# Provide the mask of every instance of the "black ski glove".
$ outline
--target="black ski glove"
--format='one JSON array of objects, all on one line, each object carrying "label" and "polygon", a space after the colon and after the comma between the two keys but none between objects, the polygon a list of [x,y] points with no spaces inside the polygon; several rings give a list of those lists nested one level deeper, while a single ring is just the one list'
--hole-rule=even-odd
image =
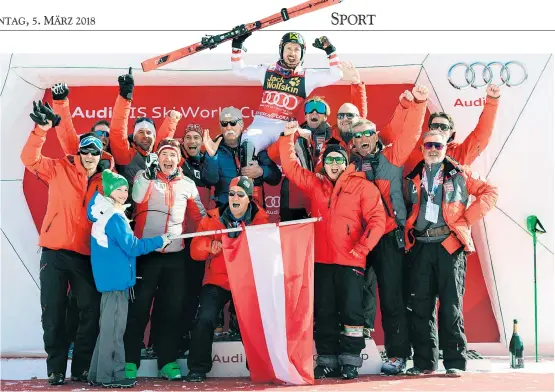
[{"label": "black ski glove", "polygon": [[52,90],[52,94],[53,100],[62,100],[66,99],[69,93],[69,89],[66,83],[64,82],[54,84],[51,89]]},{"label": "black ski glove", "polygon": [[316,41],[313,43],[313,47],[320,49],[325,51],[328,56],[332,54],[336,49],[330,42],[326,36],[323,36],[314,40]]},{"label": "black ski glove", "polygon": [[[237,37],[232,40],[232,48],[239,49],[243,49],[245,52],[246,50],[247,49],[243,47],[243,44],[246,39],[253,34],[250,31],[248,32],[243,34]],[[239,28],[241,26],[239,26],[235,28]]]},{"label": "black ski glove", "polygon": [[[61,117],[55,113],[48,103],[44,104],[43,105],[41,101],[38,101],[37,106],[39,112],[44,115],[44,117],[48,122],[48,120],[52,122],[52,127],[56,127],[60,123],[61,119]],[[39,124],[42,125],[46,125],[44,124]]]},{"label": "black ski glove", "polygon": [[36,101],[33,101],[33,112],[29,114],[31,118],[37,125],[41,125],[43,126],[48,124],[48,120],[46,119],[46,115],[40,111],[39,107]]},{"label": "black ski glove", "polygon": [[155,180],[157,175],[157,171],[159,170],[159,163],[157,154],[153,153],[150,153],[146,158],[145,162],[146,164],[146,168],[144,174],[145,178],[149,180]]},{"label": "black ski glove", "polygon": [[119,76],[118,79],[119,86],[120,90],[120,94],[123,98],[128,100],[132,100],[132,96],[134,85],[134,80],[132,74],[132,67],[130,67],[129,70],[128,74]]}]

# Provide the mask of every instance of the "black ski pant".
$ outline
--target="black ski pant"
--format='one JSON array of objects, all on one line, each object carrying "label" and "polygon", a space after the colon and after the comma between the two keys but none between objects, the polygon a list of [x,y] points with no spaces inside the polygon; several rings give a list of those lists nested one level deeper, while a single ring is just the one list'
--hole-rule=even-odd
[{"label": "black ski pant", "polygon": [[318,355],[317,364],[334,368],[340,365],[347,365],[362,366],[362,359],[359,355],[366,345],[363,334],[364,319],[363,302],[363,294],[365,281],[363,268],[330,264],[315,263],[314,278],[314,296],[315,342]]},{"label": "black ski pant", "polygon": [[136,367],[140,367],[141,351],[145,328],[148,322],[152,302],[155,295],[158,308],[156,317],[152,317],[152,328],[158,331],[156,335],[156,346],[158,357],[158,365],[159,369],[171,362],[175,362],[178,354],[178,347],[182,329],[181,325],[185,288],[185,281],[184,262],[186,249],[178,252],[164,253],[154,252],[137,258],[137,280],[134,290],[134,298],[129,305],[128,321],[124,339],[126,362],[136,363]]},{"label": "black ski pant", "polygon": [[410,356],[411,350],[403,289],[405,284],[403,280],[404,274],[405,255],[404,250],[398,247],[394,231],[383,235],[373,250],[369,253],[368,258],[369,266],[374,269],[377,279],[383,330],[384,330],[384,345],[388,358],[393,358],[397,357],[406,358]]},{"label": "black ski pant", "polygon": [[90,257],[68,250],[53,250],[43,247],[40,263],[40,276],[43,337],[45,349],[47,356],[47,373],[66,373],[68,354],[68,339],[66,327],[66,314],[68,302],[67,296],[68,282],[76,299],[79,312],[79,321],[76,333],[71,369],[72,375],[81,375],[84,371],[88,371],[95,344],[99,331],[100,299],[101,295],[96,289],[92,272]]},{"label": "black ski pant", "polygon": [[[191,324],[196,315],[199,301],[199,297],[205,270],[205,262],[193,260],[190,255],[190,246],[192,238],[185,239],[184,266],[185,279],[184,304],[181,323],[182,329],[180,336],[180,346],[184,343],[181,338],[188,336],[191,330]],[[155,319],[160,318],[160,301],[158,301],[159,294],[156,294],[154,301],[151,318],[151,327],[149,341],[149,346],[156,346],[160,336],[160,328],[161,322]],[[187,349],[187,347],[179,347],[183,349]]]},{"label": "black ski pant", "polygon": [[411,329],[410,336],[414,351],[414,365],[420,369],[431,370],[437,370],[439,356],[437,331],[435,311],[437,298],[439,298],[439,348],[443,350],[443,361],[446,369],[454,368],[466,371],[466,360],[467,340],[464,332],[463,309],[463,298],[465,289],[466,267],[466,256],[462,247],[452,254],[448,253],[440,242],[426,243],[417,241],[409,254],[410,260],[410,298],[406,307],[410,313]]},{"label": "black ski pant", "polygon": [[202,287],[199,300],[198,316],[193,325],[187,365],[190,372],[205,373],[211,372],[212,364],[212,347],[214,336],[214,331],[218,324],[218,317],[227,302],[231,300],[231,292],[217,285],[207,284]]},{"label": "black ski pant", "polygon": [[374,269],[371,265],[371,258],[370,253],[367,257],[367,267],[365,271],[365,283],[363,295],[364,317],[364,328],[374,329],[376,315],[377,313],[377,278]]},{"label": "black ski pant", "polygon": [[192,329],[192,324],[197,314],[199,303],[199,299],[205,272],[205,262],[193,260],[190,255],[190,245],[192,238],[185,239],[186,248],[185,271],[185,295],[182,325],[182,336],[188,336]]},{"label": "black ski pant", "polygon": [[66,314],[66,329],[67,337],[69,342],[75,342],[76,335],[79,323],[79,309],[77,305],[77,298],[70,287],[67,297],[68,302]]}]

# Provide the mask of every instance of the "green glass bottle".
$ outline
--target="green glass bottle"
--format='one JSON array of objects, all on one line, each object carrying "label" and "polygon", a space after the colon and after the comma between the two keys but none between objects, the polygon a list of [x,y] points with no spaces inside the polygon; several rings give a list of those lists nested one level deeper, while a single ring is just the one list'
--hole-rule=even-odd
[{"label": "green glass bottle", "polygon": [[523,343],[518,333],[518,321],[515,319],[513,322],[513,334],[509,344],[510,360],[510,367],[515,369],[524,368],[523,352],[524,346],[523,348]]}]

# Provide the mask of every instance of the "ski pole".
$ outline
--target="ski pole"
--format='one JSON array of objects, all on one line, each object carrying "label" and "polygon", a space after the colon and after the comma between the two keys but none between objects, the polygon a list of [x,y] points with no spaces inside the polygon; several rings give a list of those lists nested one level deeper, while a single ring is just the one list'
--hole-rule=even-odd
[{"label": "ski pole", "polygon": [[541,234],[546,232],[543,226],[535,214],[527,217],[527,227],[532,235],[533,243],[533,248],[534,262],[533,266],[534,270],[533,277],[534,275],[534,310],[535,332],[535,354],[536,362],[538,362],[538,332],[537,309],[537,265],[536,260],[537,250],[537,233]]},{"label": "ski pole", "polygon": [[[171,240],[204,236],[221,234],[235,232],[243,231],[243,227],[239,227],[235,228],[219,230],[216,230],[185,234],[175,235],[170,235],[168,238]],[[278,226],[285,226],[297,224],[303,224],[316,222],[322,220],[321,216],[316,218],[311,218],[289,221],[281,222],[274,224],[275,223],[259,225],[249,226],[249,229],[263,228],[277,225]]]}]

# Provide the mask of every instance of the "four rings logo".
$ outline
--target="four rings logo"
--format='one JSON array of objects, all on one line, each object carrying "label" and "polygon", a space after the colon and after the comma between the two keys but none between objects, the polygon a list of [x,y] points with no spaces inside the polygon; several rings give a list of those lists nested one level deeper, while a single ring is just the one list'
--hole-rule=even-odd
[{"label": "four rings logo", "polygon": [[269,208],[279,208],[280,206],[280,196],[266,196],[265,201],[266,207]]},{"label": "four rings logo", "polygon": [[505,85],[509,87],[516,87],[522,85],[526,80],[528,76],[526,69],[522,63],[515,61],[510,61],[505,63],[498,61],[494,61],[489,63],[479,62],[474,62],[470,64],[459,62],[450,67],[447,76],[449,82],[455,89],[465,89],[469,87],[478,88],[483,87],[493,82],[499,86]]},{"label": "four rings logo", "polygon": [[273,91],[265,91],[262,98],[261,103],[289,110],[294,110],[298,106],[299,102],[297,97],[286,93]]}]

